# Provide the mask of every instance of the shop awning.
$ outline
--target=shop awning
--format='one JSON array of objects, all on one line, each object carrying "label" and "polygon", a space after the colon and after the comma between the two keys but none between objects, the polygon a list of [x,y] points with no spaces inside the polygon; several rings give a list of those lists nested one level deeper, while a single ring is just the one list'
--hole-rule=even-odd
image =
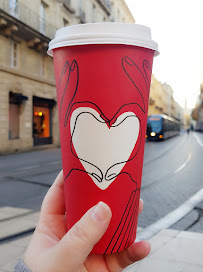
[{"label": "shop awning", "polygon": [[56,105],[56,101],[54,99],[40,98],[42,97],[33,96],[33,104],[36,106],[48,107],[51,108]]},{"label": "shop awning", "polygon": [[23,102],[28,100],[28,97],[23,95],[20,93],[15,93],[10,91],[9,94],[9,103],[18,104],[22,104]]}]

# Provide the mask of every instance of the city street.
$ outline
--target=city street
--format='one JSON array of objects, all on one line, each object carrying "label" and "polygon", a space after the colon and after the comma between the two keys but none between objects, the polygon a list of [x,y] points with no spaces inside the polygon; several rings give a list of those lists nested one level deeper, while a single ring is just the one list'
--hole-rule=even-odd
[{"label": "city street", "polygon": [[[178,136],[165,141],[155,142],[146,142],[142,184],[141,196],[144,201],[144,209],[139,218],[138,224],[139,228],[138,237],[149,239],[160,231],[159,227],[163,225],[167,229],[182,230],[203,233],[203,204],[202,183],[203,169],[202,165],[203,157],[203,134],[192,132],[188,135],[185,131]],[[15,243],[19,239],[27,239],[26,235],[30,237],[35,227],[38,218],[41,205],[44,196],[62,167],[60,149],[49,149],[0,157],[0,247],[5,246],[10,242]]]},{"label": "city street", "polygon": [[[160,142],[146,142],[141,195],[144,202],[144,210],[139,219],[139,227],[145,228],[158,220],[177,208],[200,190],[202,189],[202,182],[203,170],[202,166],[203,154],[203,134],[192,132],[188,135],[182,132],[179,136]],[[33,212],[39,210],[43,199],[46,192],[62,167],[60,149],[51,149],[0,157],[0,206],[2,210],[5,207],[22,208],[27,209]],[[200,225],[203,205],[200,203],[183,220],[171,227],[177,229],[190,229],[196,231],[203,232],[203,224]],[[192,225],[198,218],[199,220],[196,225]]]},{"label": "city street", "polygon": [[[1,81],[0,98],[0,272],[20,271],[15,266],[19,259],[24,260],[33,272],[41,268],[39,260],[43,260],[43,270],[54,270],[58,256],[61,264],[59,268],[69,270],[75,245],[71,235],[80,236],[80,227],[74,225],[88,209],[101,200],[111,207],[112,215],[109,227],[99,243],[93,246],[93,252],[104,252],[104,256],[96,256],[96,267],[93,258],[83,263],[87,269],[100,270],[101,257],[106,261],[105,269],[110,271],[135,260],[133,264],[125,268],[124,272],[203,272],[203,69],[202,0],[192,1],[93,0],[79,1],[68,0],[58,1],[45,0],[37,1],[13,0],[0,0],[0,75]],[[64,165],[66,212],[62,218],[52,210],[50,220],[45,220],[41,211],[43,201],[49,189],[53,197],[49,199],[56,211],[65,195],[59,196],[52,186]],[[40,237],[36,242],[38,249],[35,257],[30,246],[32,262],[23,257],[31,240],[35,242],[35,237]],[[92,240],[94,231],[90,221],[80,226],[87,239]],[[99,226],[95,230],[99,231],[104,222],[99,209],[91,209],[95,212],[92,219],[99,219]],[[43,258],[43,238],[38,232],[45,229],[48,243],[45,247],[47,255]],[[61,223],[66,222],[71,233],[61,234]],[[143,199],[143,209],[138,218],[139,208],[139,198]],[[61,236],[71,238],[71,243],[61,241]],[[53,236],[59,238],[59,243],[53,241]],[[62,165],[61,144],[64,152]],[[78,252],[86,247],[77,246]],[[50,251],[51,257],[45,260]],[[109,257],[105,254],[117,254]],[[56,225],[56,230],[50,234]],[[146,245],[143,240],[151,244]]]},{"label": "city street", "polygon": [[[202,182],[203,170],[202,166],[203,154],[203,134],[193,132],[188,135],[184,133],[179,134],[181,135],[163,142],[146,142],[141,195],[144,201],[144,210],[139,219],[139,226],[145,228],[165,216],[179,207],[194,195],[202,189]],[[203,202],[196,205],[193,210],[178,222],[170,227],[176,229],[203,232],[203,221],[202,214]]]}]

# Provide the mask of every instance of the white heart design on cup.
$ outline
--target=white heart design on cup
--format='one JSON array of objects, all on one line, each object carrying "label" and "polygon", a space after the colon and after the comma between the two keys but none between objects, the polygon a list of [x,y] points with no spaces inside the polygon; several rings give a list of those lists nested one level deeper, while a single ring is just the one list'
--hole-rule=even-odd
[{"label": "white heart design on cup", "polygon": [[140,125],[139,120],[133,112],[126,112],[120,115],[116,120],[113,125],[109,128],[98,112],[92,108],[86,107],[79,107],[72,114],[70,122],[72,141],[75,151],[85,170],[100,189],[105,190],[114,181],[125,165],[129,158],[135,146],[139,135]]}]

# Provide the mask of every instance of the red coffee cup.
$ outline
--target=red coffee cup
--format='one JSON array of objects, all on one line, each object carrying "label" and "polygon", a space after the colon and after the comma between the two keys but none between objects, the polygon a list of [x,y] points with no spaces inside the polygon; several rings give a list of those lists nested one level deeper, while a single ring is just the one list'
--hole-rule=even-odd
[{"label": "red coffee cup", "polygon": [[119,252],[130,246],[136,238],[136,234],[141,182],[147,119],[148,104],[153,60],[154,54],[158,54],[157,44],[151,40],[151,33],[149,28],[134,24],[112,23],[101,23],[97,24],[75,25],[57,31],[55,39],[50,42],[48,54],[53,55],[56,81],[61,143],[65,188],[65,196],[67,219],[67,231],[82,217],[85,212],[100,201],[107,203],[112,211],[112,218],[109,226],[103,237],[93,249],[93,253],[105,254]]}]

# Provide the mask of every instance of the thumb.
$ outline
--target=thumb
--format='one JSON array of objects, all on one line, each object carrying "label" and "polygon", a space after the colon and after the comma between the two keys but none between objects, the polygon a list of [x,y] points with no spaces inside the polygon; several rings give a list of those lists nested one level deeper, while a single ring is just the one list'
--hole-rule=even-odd
[{"label": "thumb", "polygon": [[103,202],[99,202],[99,203],[86,212],[86,213],[66,234],[57,245],[55,249],[57,250],[56,254],[57,256],[57,261],[65,267],[70,267],[70,272],[73,268],[73,271],[77,271],[84,262],[92,250],[94,246],[102,237],[106,231],[110,222],[112,214],[110,209],[108,205]]}]

